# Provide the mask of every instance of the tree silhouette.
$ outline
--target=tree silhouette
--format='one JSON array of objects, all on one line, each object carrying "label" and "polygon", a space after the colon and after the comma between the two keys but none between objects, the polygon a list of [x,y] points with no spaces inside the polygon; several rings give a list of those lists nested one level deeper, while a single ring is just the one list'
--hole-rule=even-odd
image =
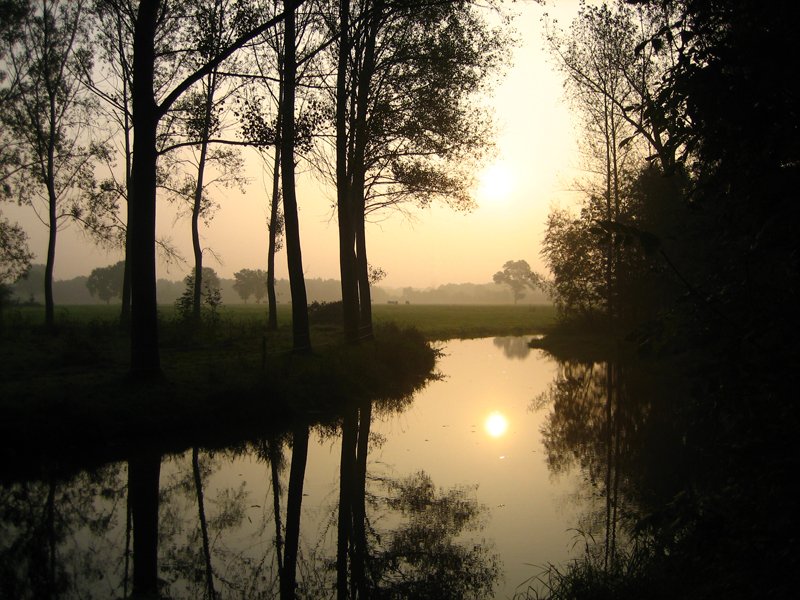
[{"label": "tree silhouette", "polygon": [[[215,271],[209,267],[203,267],[203,283],[201,291],[201,309],[204,305],[208,310],[209,316],[214,323],[217,317],[217,311],[222,302],[221,296],[220,281]],[[198,310],[195,304],[196,291],[195,276],[194,270],[184,278],[184,292],[175,304],[179,314],[185,319],[190,319],[194,320]]]},{"label": "tree silhouette", "polygon": [[48,230],[48,244],[44,282],[45,294],[45,325],[52,328],[54,324],[53,276],[55,264],[57,232],[64,223],[73,220],[80,221],[83,215],[82,201],[94,189],[93,161],[107,151],[89,138],[89,120],[94,103],[81,84],[79,74],[86,70],[93,57],[86,15],[87,3],[81,0],[71,2],[43,0],[37,7],[29,6],[22,21],[19,36],[2,36],[9,78],[0,116],[7,135],[14,139],[21,166],[4,183],[13,186],[20,202],[31,205]]},{"label": "tree silhouette", "polygon": [[527,261],[523,260],[512,261],[504,262],[503,270],[495,273],[493,277],[494,283],[499,285],[504,284],[509,285],[513,295],[515,304],[524,297],[526,288],[533,287],[536,280]]},{"label": "tree silhouette", "polygon": [[[222,68],[237,71],[236,64],[218,64],[177,102],[175,108],[189,144],[175,161],[191,164],[191,172],[184,170],[182,183],[173,190],[178,199],[189,204],[195,278],[192,319],[198,323],[200,319],[201,298],[203,293],[203,251],[199,229],[201,218],[208,226],[218,205],[209,196],[208,189],[243,185],[244,179],[241,174],[243,163],[237,149],[219,147],[216,142],[224,126],[223,114],[225,102],[234,93]],[[198,49],[194,67],[201,66],[213,58],[234,39],[236,31],[234,20],[238,12],[230,1],[204,0],[195,4],[193,17],[186,26],[188,30],[185,34],[191,46]]]},{"label": "tree silhouette", "polygon": [[329,113],[334,118],[335,160],[322,148],[321,166],[336,186],[340,262],[345,334],[349,341],[372,336],[371,299],[365,225],[367,215],[410,202],[425,206],[437,199],[461,209],[470,207],[468,166],[485,150],[490,136],[487,120],[475,100],[487,77],[498,66],[506,46],[506,36],[489,28],[479,10],[471,2],[388,2],[376,0],[360,4],[342,0],[338,4],[338,20],[331,34],[335,39],[336,86]]},{"label": "tree silhouette", "polygon": [[234,277],[235,281],[233,287],[245,303],[250,296],[254,296],[257,303],[259,303],[266,293],[267,275],[263,270],[243,269],[234,273]]},{"label": "tree silhouette", "polygon": [[307,297],[304,279],[297,207],[297,201],[295,177],[295,148],[296,138],[295,105],[297,77],[296,40],[296,3],[291,0],[284,0],[284,21],[283,93],[280,111],[281,127],[281,173],[283,208],[287,256],[292,302],[292,327],[294,352],[311,352],[311,344],[307,305]]},{"label": "tree silhouette", "polygon": [[86,286],[92,296],[96,296],[108,304],[113,297],[122,297],[125,265],[125,261],[121,261],[113,265],[93,269],[86,282]]},{"label": "tree silhouette", "polygon": [[142,377],[160,373],[160,357],[158,347],[158,334],[155,265],[156,169],[157,158],[156,135],[160,120],[179,98],[194,84],[204,77],[242,46],[273,26],[283,18],[282,14],[257,25],[241,34],[212,58],[194,71],[166,93],[161,101],[157,101],[154,80],[156,58],[155,45],[162,3],[158,0],[142,0],[139,4],[134,24],[133,81],[132,91],[134,146],[132,170],[133,200],[129,222],[132,254],[132,315],[131,370]]}]

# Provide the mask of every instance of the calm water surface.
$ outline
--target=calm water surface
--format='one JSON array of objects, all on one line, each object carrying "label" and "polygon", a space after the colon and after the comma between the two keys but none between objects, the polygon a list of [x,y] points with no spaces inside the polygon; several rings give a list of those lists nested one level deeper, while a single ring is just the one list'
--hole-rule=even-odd
[{"label": "calm water surface", "polygon": [[[401,409],[373,408],[363,499],[366,547],[373,560],[367,568],[399,596],[426,593],[427,585],[459,586],[474,579],[475,590],[494,589],[480,597],[511,598],[549,563],[562,564],[580,551],[574,531],[584,510],[578,471],[564,468],[557,476],[550,472],[541,436],[553,407],[542,401],[560,371],[557,363],[539,351],[527,349],[528,338],[492,338],[445,342],[438,370],[442,374]],[[278,591],[274,476],[279,483],[279,526],[283,543],[292,455],[291,434],[282,438],[244,443],[236,450],[209,452],[198,448],[177,456],[162,456],[158,484],[158,574],[164,596],[175,598],[207,597],[211,587],[218,598],[276,598]],[[130,594],[133,567],[131,526],[128,517],[128,463],[118,463],[64,482],[42,481],[0,487],[0,559],[7,592],[19,593],[18,597],[120,598]],[[303,486],[297,568],[299,592],[308,597],[335,597],[341,430],[333,427],[311,429]]]}]

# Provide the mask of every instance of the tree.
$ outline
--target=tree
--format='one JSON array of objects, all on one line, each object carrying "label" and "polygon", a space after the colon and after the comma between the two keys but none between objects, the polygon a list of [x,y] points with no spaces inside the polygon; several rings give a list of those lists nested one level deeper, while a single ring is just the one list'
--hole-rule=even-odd
[{"label": "tree", "polygon": [[194,84],[210,73],[214,68],[251,40],[272,27],[283,18],[282,14],[254,26],[240,35],[211,59],[166,92],[161,102],[157,101],[154,76],[156,60],[155,44],[162,4],[160,0],[140,0],[134,23],[132,102],[133,110],[134,151],[131,171],[132,193],[128,225],[131,237],[132,309],[131,368],[136,375],[147,376],[160,373],[160,358],[158,347],[155,258],[156,174],[157,155],[156,136],[160,120],[179,98]]},{"label": "tree", "polygon": [[287,257],[292,301],[292,316],[293,350],[297,352],[311,352],[311,346],[306,293],[303,271],[297,207],[295,176],[295,97],[297,65],[296,54],[296,7],[288,0],[284,0],[284,44],[283,95],[280,109],[281,129],[281,175]]},{"label": "tree", "polygon": [[[277,329],[277,299],[275,291],[275,254],[283,247],[284,241],[296,234],[287,234],[286,208],[281,209],[281,203],[286,201],[282,189],[283,149],[290,143],[298,159],[310,149],[319,118],[312,96],[320,82],[307,85],[319,49],[316,23],[321,19],[318,11],[313,5],[304,11],[298,4],[294,15],[295,31],[294,35],[295,47],[291,52],[295,62],[293,83],[294,105],[293,141],[284,140],[285,131],[284,106],[287,99],[285,93],[287,82],[286,63],[286,28],[279,25],[263,36],[269,55],[265,57],[258,50],[253,53],[257,73],[252,76],[253,85],[246,89],[246,97],[241,102],[242,137],[257,147],[263,162],[270,165],[272,173],[272,186],[269,204],[267,258],[268,329]],[[287,259],[291,263],[298,262],[299,254],[287,248]],[[294,271],[296,280],[300,270],[290,266],[290,283]],[[302,307],[293,302],[293,310],[301,311]],[[271,9],[277,11],[279,6],[276,2]],[[295,285],[301,293],[299,280]],[[268,157],[268,149],[272,149],[272,156]],[[319,42],[324,48],[328,41]],[[304,316],[298,315],[300,323]],[[269,6],[262,9],[269,12]]]},{"label": "tree", "polygon": [[[572,23],[570,35],[565,39],[555,33],[548,38],[565,74],[565,83],[572,100],[584,118],[584,127],[591,145],[590,155],[597,165],[596,171],[602,174],[602,191],[590,195],[590,204],[598,197],[604,202],[604,219],[610,222],[618,220],[620,209],[620,179],[626,154],[622,140],[632,134],[623,107],[631,102],[632,90],[625,76],[624,62],[635,58],[632,47],[634,43],[633,27],[626,11],[613,13],[606,3],[598,7],[582,6],[579,15]],[[617,256],[618,247],[613,235],[593,238],[603,243],[605,279],[605,309],[610,320],[617,317],[617,308],[614,303],[615,281],[618,273]]]},{"label": "tree", "polygon": [[258,304],[266,293],[267,273],[262,270],[243,269],[234,273],[235,282],[233,286],[236,291],[245,303],[252,294]]},{"label": "tree", "polygon": [[[222,304],[221,293],[221,284],[218,276],[212,268],[204,267],[203,276],[203,285],[201,291],[201,303],[208,311],[209,316],[212,322],[215,322],[218,316],[218,308]],[[184,319],[190,319],[194,320],[194,316],[197,312],[194,305],[195,299],[195,274],[192,272],[184,278],[185,289],[182,295],[175,303],[176,308],[180,316]]]},{"label": "tree", "polygon": [[14,282],[26,273],[30,267],[33,256],[27,245],[27,235],[20,226],[0,217],[0,285],[6,285]]},{"label": "tree", "polygon": [[526,287],[534,287],[535,277],[531,270],[530,265],[524,260],[519,260],[515,261],[511,260],[504,263],[503,270],[495,273],[493,277],[494,283],[499,285],[506,284],[510,287],[513,295],[515,304],[524,297]]},{"label": "tree", "polygon": [[123,293],[123,288],[125,265],[125,261],[120,261],[115,264],[110,266],[93,269],[86,282],[86,286],[92,296],[96,296],[108,304],[113,297],[122,297]]},{"label": "tree", "polygon": [[[543,251],[554,273],[556,302],[563,317],[605,312],[610,323],[634,317],[625,314],[620,299],[631,287],[632,272],[623,265],[634,255],[622,245],[625,238],[613,224],[631,228],[639,217],[624,187],[634,180],[646,161],[658,161],[664,173],[673,174],[676,170],[676,122],[666,118],[654,100],[656,88],[672,55],[670,51],[655,52],[641,43],[669,20],[670,8],[649,9],[613,2],[594,6],[582,6],[568,33],[557,30],[548,32],[547,40],[562,72],[570,99],[583,117],[589,145],[590,178],[580,217],[574,220],[562,211],[555,211],[548,220],[548,230]],[[603,303],[598,304],[598,294],[602,294]],[[627,304],[626,309],[636,309],[635,305]]]},{"label": "tree", "polygon": [[[201,218],[208,226],[218,205],[209,197],[208,188],[243,186],[244,180],[241,174],[243,162],[237,150],[218,145],[220,134],[224,127],[223,118],[224,104],[234,91],[225,85],[228,78],[222,71],[223,64],[218,64],[198,82],[199,89],[192,89],[176,104],[177,112],[181,113],[182,127],[189,145],[190,155],[183,151],[175,161],[191,164],[191,172],[187,169],[180,187],[173,190],[178,198],[189,204],[195,276],[194,283],[193,318],[199,322],[202,290],[203,256],[199,227]],[[196,4],[186,33],[190,46],[197,49],[194,67],[199,67],[211,60],[232,41],[236,30],[234,20],[237,8],[229,1],[205,0]],[[236,64],[225,64],[226,68],[236,72]],[[212,178],[211,167],[216,170],[216,177]]]},{"label": "tree", "polygon": [[[258,85],[242,103],[243,107],[240,116],[243,138],[253,142],[263,163],[270,165],[272,177],[267,225],[267,271],[266,290],[268,302],[267,329],[273,331],[277,329],[277,297],[275,289],[275,255],[283,247],[284,221],[281,206],[281,133],[282,129],[281,110],[283,99],[283,34],[281,26],[277,26],[265,35],[271,56],[264,58],[258,52],[254,52],[254,61],[258,71]],[[260,91],[267,91],[269,102],[262,102]],[[267,148],[273,149],[270,157]],[[279,9],[276,2],[274,10]]]},{"label": "tree", "polygon": [[[115,151],[107,158],[106,173],[86,212],[93,228],[98,229],[105,241],[125,248],[126,262],[120,318],[122,327],[130,326],[131,310],[131,276],[129,215],[132,195],[131,174],[133,154],[132,93],[133,33],[136,20],[136,8],[130,3],[122,4],[114,0],[100,0],[92,3],[92,26],[95,30],[94,41],[98,59],[91,70],[82,73],[83,83],[100,100],[99,107],[104,117],[103,127],[110,129],[110,144]],[[155,43],[155,49],[159,67],[154,76],[154,87],[158,90],[166,90],[180,73],[184,53],[173,49],[183,45],[182,37],[186,29],[185,6],[175,2],[163,14]],[[177,261],[179,255],[167,237],[155,240],[163,258],[169,261]],[[163,148],[175,128],[171,119],[165,119],[158,134],[159,146]],[[99,223],[93,217],[99,213],[105,218]],[[119,210],[119,204],[124,202],[124,210]]]},{"label": "tree", "polygon": [[0,215],[0,326],[2,326],[2,311],[7,298],[11,295],[10,284],[28,272],[33,255],[29,250],[27,244],[27,236],[20,226],[10,222]]},{"label": "tree", "polygon": [[66,220],[81,220],[83,212],[81,205],[82,195],[94,189],[93,161],[105,153],[105,149],[90,139],[88,125],[94,101],[85,93],[78,74],[88,69],[92,56],[89,31],[86,25],[84,1],[42,0],[37,8],[29,7],[22,22],[21,35],[13,38],[4,37],[6,63],[9,69],[8,97],[4,99],[1,118],[9,136],[15,140],[18,153],[22,156],[19,168],[10,179],[18,183],[14,189],[20,202],[32,205],[49,232],[45,279],[45,322],[48,327],[54,326],[53,276],[55,263],[57,231]]},{"label": "tree", "polygon": [[[657,88],[670,64],[674,62],[677,54],[672,44],[656,47],[644,43],[676,16],[669,4],[649,7],[612,0],[595,6],[582,5],[568,33],[555,29],[547,29],[547,40],[551,51],[565,77],[565,85],[575,106],[584,114],[587,128],[603,136],[615,136],[618,150],[644,140],[649,160],[657,159],[666,173],[672,172],[680,145],[676,136],[678,120],[669,118],[657,102]],[[613,153],[615,149],[600,147],[601,154]]]},{"label": "tree", "polygon": [[417,0],[402,2],[371,1],[356,4],[343,0],[338,3],[339,19],[331,35],[335,37],[336,83],[330,114],[334,116],[335,168],[325,156],[321,162],[336,185],[345,336],[351,341],[372,336],[371,305],[365,223],[368,214],[411,201],[425,206],[437,198],[457,207],[468,208],[470,177],[467,168],[488,145],[489,131],[487,120],[476,100],[488,74],[497,68],[506,48],[507,36],[488,27],[480,10],[469,1],[440,3]]},{"label": "tree", "polygon": [[[29,8],[29,0],[0,0],[0,60],[5,60],[8,48],[18,43]],[[9,182],[16,171],[22,166],[18,148],[13,136],[8,136],[4,128],[0,128],[0,199],[5,199],[12,196],[12,189]],[[0,84],[6,84],[0,90],[0,111],[4,112],[7,104],[15,97],[17,82],[13,77],[9,82],[4,65],[0,69]]]}]

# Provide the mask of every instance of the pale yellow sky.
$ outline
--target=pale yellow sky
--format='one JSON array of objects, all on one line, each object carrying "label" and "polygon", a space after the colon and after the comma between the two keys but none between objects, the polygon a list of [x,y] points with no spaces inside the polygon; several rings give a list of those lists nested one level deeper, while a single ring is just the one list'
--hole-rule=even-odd
[{"label": "pale yellow sky", "polygon": [[[506,260],[526,259],[536,270],[544,269],[539,253],[547,212],[553,204],[566,205],[574,201],[573,182],[579,176],[576,137],[568,105],[564,100],[561,75],[555,71],[544,49],[541,18],[547,12],[566,27],[577,12],[578,0],[550,0],[545,7],[531,2],[516,2],[512,8],[520,14],[515,24],[522,40],[513,55],[513,61],[492,100],[498,126],[498,171],[505,172],[510,180],[508,194],[478,194],[479,207],[467,215],[437,206],[415,212],[412,221],[398,214],[368,226],[369,263],[384,269],[388,274],[382,286],[427,288],[446,283],[487,283]],[[209,227],[201,231],[204,246],[212,248],[222,263],[206,252],[205,263],[226,278],[242,268],[266,268],[266,220],[267,208],[266,179],[256,161],[251,161],[248,172],[253,179],[244,196],[233,190],[217,198],[222,207]],[[331,192],[326,193],[317,181],[306,178],[299,191],[300,215],[304,268],[307,277],[338,278],[337,228],[330,209]],[[55,271],[57,280],[88,274],[95,267],[108,265],[122,258],[121,253],[110,253],[95,247],[73,226],[59,233]],[[175,220],[171,206],[160,201],[159,235],[167,235],[189,261],[191,256],[191,240],[188,219]],[[34,218],[31,209],[4,204],[3,214],[25,225],[37,262],[44,262],[46,247],[46,228]],[[179,279],[191,268],[189,262],[177,266],[159,265],[159,277]],[[287,277],[285,253],[281,252],[276,261],[277,277]]]}]

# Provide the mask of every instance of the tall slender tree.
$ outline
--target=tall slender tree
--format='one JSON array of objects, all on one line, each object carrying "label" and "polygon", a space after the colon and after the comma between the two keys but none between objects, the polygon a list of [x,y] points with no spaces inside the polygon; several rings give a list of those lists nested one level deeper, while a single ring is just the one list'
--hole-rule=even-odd
[{"label": "tall slender tree", "polygon": [[[101,181],[98,192],[92,197],[93,205],[88,212],[94,226],[107,243],[113,241],[124,248],[126,259],[120,322],[126,329],[130,324],[131,301],[130,244],[130,232],[127,225],[130,220],[131,174],[133,155],[132,84],[133,31],[136,19],[136,7],[133,2],[114,0],[96,0],[91,4],[98,61],[93,68],[82,73],[84,83],[100,101],[99,107],[112,134],[110,138],[115,151],[109,158],[105,178]],[[180,71],[181,54],[173,51],[181,32],[182,19],[175,18],[176,7],[173,3],[173,10],[165,13],[155,41],[155,52],[159,66],[154,76],[155,90],[163,90],[172,84]],[[176,261],[180,256],[166,237],[156,241],[162,257],[169,261]],[[169,127],[162,127],[158,137],[166,141]],[[104,219],[101,223],[96,221],[97,207]]]},{"label": "tall slender tree", "polygon": [[379,0],[358,3],[342,0],[338,4],[338,19],[335,32],[336,83],[330,100],[336,107],[328,112],[334,116],[335,160],[323,159],[319,162],[336,183],[345,337],[352,341],[372,336],[371,303],[365,222],[369,214],[410,201],[424,206],[437,198],[462,209],[472,205],[468,191],[471,181],[470,168],[489,144],[491,128],[478,98],[488,77],[498,66],[507,48],[508,37],[498,30],[491,30],[479,8],[467,1],[442,3],[414,0],[398,2]]},{"label": "tall slender tree", "polygon": [[[243,183],[241,172],[243,166],[238,150],[218,146],[212,137],[218,136],[224,126],[221,116],[226,101],[233,92],[230,85],[230,79],[222,71],[223,65],[217,65],[198,82],[195,89],[186,94],[179,106],[185,114],[183,122],[188,140],[196,145],[191,146],[193,172],[184,174],[184,182],[177,194],[187,200],[190,208],[190,220],[195,274],[192,313],[195,323],[199,323],[201,310],[203,259],[204,251],[200,236],[200,219],[210,222],[216,205],[211,200],[207,190],[212,184],[219,188]],[[202,65],[215,57],[236,35],[233,20],[235,13],[231,2],[224,0],[205,0],[196,3],[186,36],[191,47],[197,48],[196,66]],[[212,180],[209,172],[211,167],[215,167],[218,173],[216,178]],[[230,69],[237,71],[235,65],[225,65]]]},{"label": "tall slender tree", "polygon": [[[242,33],[210,60],[195,70],[176,85],[158,102],[155,96],[154,80],[155,62],[155,41],[164,6],[160,0],[140,0],[134,26],[134,50],[132,95],[133,113],[134,149],[132,169],[132,207],[129,223],[131,235],[132,283],[132,313],[131,370],[142,376],[160,373],[155,276],[156,169],[157,155],[156,137],[159,121],[181,96],[192,86],[244,45],[283,19],[283,14],[271,18]],[[289,5],[293,8],[303,1],[299,0]]]},{"label": "tall slender tree", "polygon": [[280,113],[281,123],[281,173],[287,257],[292,301],[292,319],[293,347],[296,352],[310,352],[311,344],[306,293],[303,270],[298,217],[295,174],[295,96],[297,67],[296,52],[296,32],[295,5],[289,0],[284,0],[284,24],[283,93]]},{"label": "tall slender tree", "polygon": [[[629,107],[641,101],[630,75],[635,70],[640,59],[646,65],[643,57],[637,57],[634,50],[638,38],[631,10],[619,5],[613,8],[605,3],[599,6],[583,6],[571,26],[569,36],[555,30],[547,36],[552,52],[565,76],[566,87],[571,99],[583,117],[589,148],[590,171],[599,172],[601,184],[589,183],[599,189],[590,194],[590,202],[601,198],[603,206],[602,214],[597,216],[596,205],[591,211],[594,216],[609,222],[617,222],[622,214],[622,182],[624,169],[638,156],[631,151],[634,145],[630,143],[637,134],[646,131]],[[609,232],[603,236],[594,236],[603,244],[605,280],[605,308],[607,315],[612,322],[619,317],[617,304],[620,242],[619,237]]]},{"label": "tall slender tree", "polygon": [[82,213],[81,202],[94,187],[93,162],[106,150],[91,139],[88,125],[94,99],[85,92],[78,74],[88,69],[92,59],[90,36],[87,26],[85,1],[43,0],[29,6],[22,21],[20,36],[2,37],[8,72],[8,92],[0,117],[8,135],[14,138],[23,167],[15,172],[13,179],[25,182],[14,187],[20,201],[32,206],[49,231],[44,285],[45,293],[45,322],[47,327],[54,326],[53,276],[55,266],[57,233],[59,228]]}]

